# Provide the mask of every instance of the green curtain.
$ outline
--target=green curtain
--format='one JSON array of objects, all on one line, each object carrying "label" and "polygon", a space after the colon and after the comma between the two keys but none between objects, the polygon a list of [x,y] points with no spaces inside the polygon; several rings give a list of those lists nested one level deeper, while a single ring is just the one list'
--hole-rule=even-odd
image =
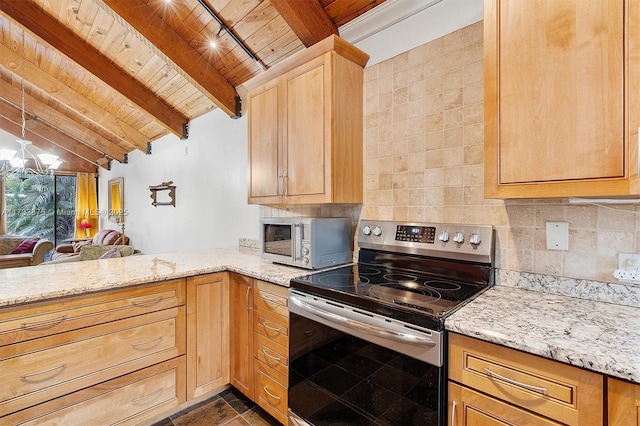
[{"label": "green curtain", "polygon": [[87,233],[90,238],[98,232],[98,227],[99,221],[97,203],[97,195],[96,180],[93,174],[87,173],[78,173],[76,184],[76,204],[75,235],[76,238],[85,238],[85,230],[79,228],[80,222],[86,218],[93,228],[87,229]]}]

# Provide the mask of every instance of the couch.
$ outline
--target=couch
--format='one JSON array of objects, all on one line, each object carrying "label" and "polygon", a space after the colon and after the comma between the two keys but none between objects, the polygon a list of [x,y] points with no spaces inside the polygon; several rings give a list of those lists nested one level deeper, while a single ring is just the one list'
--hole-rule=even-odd
[{"label": "couch", "polygon": [[67,257],[78,256],[82,247],[86,245],[98,245],[102,246],[119,245],[127,245],[129,242],[129,238],[117,230],[109,229],[102,229],[90,240],[63,244],[57,246],[51,256],[52,261]]},{"label": "couch", "polygon": [[134,254],[137,254],[133,247],[128,245],[96,245],[88,244],[80,247],[80,249],[77,255],[62,257],[43,263],[43,265],[77,262],[82,261],[116,257],[123,257],[130,256]]},{"label": "couch", "polygon": [[42,239],[38,237],[34,237],[10,235],[0,235],[0,269],[3,269],[16,267],[37,265],[43,263],[47,252],[53,249],[53,243],[46,239]]}]

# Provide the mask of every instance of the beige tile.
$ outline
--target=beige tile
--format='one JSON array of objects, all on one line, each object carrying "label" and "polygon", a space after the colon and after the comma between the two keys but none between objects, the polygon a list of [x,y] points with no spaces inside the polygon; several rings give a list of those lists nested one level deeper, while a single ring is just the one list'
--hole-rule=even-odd
[{"label": "beige tile", "polygon": [[421,221],[423,222],[428,220],[426,216],[425,206],[409,206],[407,209],[407,213],[410,220]]},{"label": "beige tile", "polygon": [[[416,82],[411,82],[408,86],[408,95],[409,101],[412,101],[425,98],[427,94],[427,87],[423,80]],[[424,110],[420,112],[424,115]]]},{"label": "beige tile", "polygon": [[444,194],[444,187],[440,186],[433,186],[431,187],[425,187],[424,191],[425,201],[425,205],[436,206],[443,206],[445,197]]},{"label": "beige tile", "polygon": [[418,134],[413,134],[407,138],[407,146],[408,152],[413,153],[421,152],[425,151],[426,147],[426,133],[422,133]]},{"label": "beige tile", "polygon": [[443,92],[456,91],[461,90],[463,86],[463,82],[462,69],[458,67],[458,69],[448,72],[443,75]]},{"label": "beige tile", "polygon": [[507,214],[509,221],[509,225],[515,227],[519,226],[534,227],[535,225],[535,206],[531,205],[520,205],[517,204],[513,205],[507,205]]},{"label": "beige tile", "polygon": [[401,132],[399,129],[396,133],[395,126],[394,127],[394,138],[392,142],[392,154],[395,156],[408,156],[408,139],[404,137],[400,137]]},{"label": "beige tile", "polygon": [[379,191],[377,190],[365,190],[364,195],[364,205],[367,207],[377,207],[379,203]]},{"label": "beige tile", "polygon": [[508,217],[506,212],[506,208],[503,206],[489,205],[485,204],[485,219],[484,223],[491,224],[495,226],[503,226],[508,224]]},{"label": "beige tile", "polygon": [[483,44],[483,30],[484,32],[483,20],[478,22],[470,25],[462,29],[463,39],[463,46],[468,46],[472,44]]},{"label": "beige tile", "polygon": [[379,78],[381,79],[383,78],[392,76],[394,72],[393,65],[392,61],[388,60],[378,64],[379,66]]},{"label": "beige tile", "polygon": [[407,206],[409,203],[409,193],[407,189],[394,189],[393,192],[393,205],[394,207],[403,206]]},{"label": "beige tile", "polygon": [[399,73],[399,72],[407,69],[409,65],[409,52],[405,52],[398,55],[391,59],[393,66],[394,73]]},{"label": "beige tile", "polygon": [[462,167],[443,167],[444,175],[444,179],[445,181],[444,186],[461,186],[463,183],[463,172]]},{"label": "beige tile", "polygon": [[422,45],[417,47],[407,52],[407,56],[408,66],[411,67],[418,65],[422,65],[426,62],[426,58],[427,44]]},{"label": "beige tile", "polygon": [[444,167],[462,166],[464,162],[464,148],[461,146],[457,147],[447,147],[444,149],[443,164]]},{"label": "beige tile", "polygon": [[597,253],[599,257],[615,257],[620,252],[631,252],[634,246],[634,232],[599,231],[598,234]]},{"label": "beige tile", "polygon": [[[424,176],[425,174],[424,169],[419,171],[412,171],[408,173],[408,177],[407,184],[409,188],[424,188]],[[425,157],[419,156],[414,156],[411,158],[423,158]]]},{"label": "beige tile", "polygon": [[368,190],[375,190],[379,189],[379,175],[365,175],[364,180],[364,187],[365,191]]},{"label": "beige tile", "polygon": [[536,204],[536,219],[535,223],[537,227],[546,229],[546,222],[562,222],[566,221],[565,209],[565,205],[552,205]]},{"label": "beige tile", "polygon": [[458,49],[445,54],[443,57],[443,67],[442,69],[443,73],[450,72],[460,68],[464,66],[463,59],[462,50]]},{"label": "beige tile", "polygon": [[463,202],[463,192],[462,187],[444,187],[444,202],[445,206],[462,206]]},{"label": "beige tile", "polygon": [[483,81],[483,62],[481,61],[476,62],[464,65],[463,70],[463,82],[464,86]]},{"label": "beige tile", "polygon": [[404,87],[398,88],[393,91],[393,105],[396,106],[408,103],[409,97],[408,87],[405,85]]},{"label": "beige tile", "polygon": [[[484,205],[484,186],[463,186],[463,205]],[[492,222],[485,222],[483,219],[483,223],[494,223]]]},{"label": "beige tile", "polygon": [[393,139],[393,124],[389,124],[385,125],[382,125],[378,127],[378,135],[380,142],[391,142]]},{"label": "beige tile", "polygon": [[463,223],[482,224],[485,217],[484,209],[484,205],[464,205],[463,208]]},{"label": "beige tile", "polygon": [[598,207],[593,205],[568,205],[565,207],[566,219],[570,224],[570,229],[591,229],[595,230],[597,228],[598,212]]},{"label": "beige tile", "polygon": [[408,207],[404,206],[394,206],[393,209],[393,215],[392,220],[399,221],[405,221],[409,220],[408,213]]},{"label": "beige tile", "polygon": [[525,272],[534,272],[534,253],[532,250],[528,250],[506,249],[507,259],[507,265],[508,269]]},{"label": "beige tile", "polygon": [[412,154],[408,156],[408,171],[413,172],[422,172],[426,167],[425,157],[422,152],[417,155]]},{"label": "beige tile", "polygon": [[542,274],[546,274],[558,276],[562,276],[564,264],[564,252],[554,251],[548,251],[536,250],[534,253],[534,272]]},{"label": "beige tile", "polygon": [[484,120],[484,104],[480,103],[465,105],[462,108],[462,120],[464,126],[475,124],[483,124]]},{"label": "beige tile", "polygon": [[484,164],[476,164],[474,165],[464,165],[464,174],[463,183],[470,186],[477,185],[482,185],[484,182]]},{"label": "beige tile", "polygon": [[445,148],[462,147],[463,143],[463,131],[464,133],[463,127],[456,127],[454,128],[449,128],[444,131],[444,139],[443,143]]},{"label": "beige tile", "polygon": [[444,52],[443,46],[444,46],[442,37],[428,43],[424,45],[425,57],[427,61],[432,60],[439,57],[443,55],[443,50]]},{"label": "beige tile", "polygon": [[535,248],[534,239],[535,241],[535,229],[527,227],[514,227],[509,230],[507,237],[505,246],[510,249],[525,250],[531,250]]},{"label": "beige tile", "polygon": [[[426,135],[426,149],[427,151],[437,150],[441,150],[444,145],[444,131],[437,131],[435,132],[428,132]],[[428,151],[427,155],[429,155]]]},{"label": "beige tile", "polygon": [[425,96],[429,96],[441,94],[443,93],[443,76],[440,74],[425,79],[424,88],[425,86]]},{"label": "beige tile", "polygon": [[427,205],[425,208],[425,215],[427,221],[436,222],[442,222],[447,221],[445,218],[444,210],[443,206],[439,206]]},{"label": "beige tile", "polygon": [[434,77],[442,77],[445,71],[444,57],[440,56],[432,60],[428,60],[424,67],[425,79],[428,80]]},{"label": "beige tile", "polygon": [[615,208],[599,208],[598,213],[598,229],[602,231],[631,231],[635,229],[635,224],[636,220],[634,208],[627,206],[620,206]]},{"label": "beige tile", "polygon": [[424,87],[425,71],[424,62],[416,65],[410,66],[407,72],[407,81],[408,85],[413,85],[418,82],[420,86]]},{"label": "beige tile", "polygon": [[463,88],[463,104],[466,105],[481,103],[484,101],[484,86],[483,82],[478,82],[471,84],[465,85]]},{"label": "beige tile", "polygon": [[443,216],[442,221],[446,222],[463,223],[464,219],[463,213],[462,209],[458,206],[444,206],[442,210],[443,210],[442,214]]},{"label": "beige tile", "polygon": [[378,109],[370,112],[376,112],[380,111],[381,112],[384,110],[389,110],[392,108],[393,104],[393,92],[389,92],[387,93],[381,93],[378,97]]},{"label": "beige tile", "polygon": [[466,165],[483,164],[484,155],[484,150],[482,145],[471,145],[467,146],[464,146],[464,164]]},{"label": "beige tile", "polygon": [[445,176],[444,169],[440,168],[434,169],[426,169],[424,173],[425,181],[425,188],[430,187],[444,187],[444,182]]},{"label": "beige tile", "polygon": [[457,52],[461,50],[463,46],[463,30],[458,30],[453,32],[442,37],[443,47],[443,53],[453,52]]},{"label": "beige tile", "polygon": [[474,44],[468,45],[463,48],[463,64],[465,65],[477,62],[481,62],[483,59],[483,43],[476,43]]},{"label": "beige tile", "polygon": [[424,206],[426,200],[425,193],[425,188],[409,188],[407,191],[408,196],[409,204],[413,206]]},{"label": "beige tile", "polygon": [[400,189],[407,188],[408,174],[409,173],[399,173],[397,172],[392,175],[392,189],[397,190],[395,189]]},{"label": "beige tile", "polygon": [[463,128],[463,145],[484,145],[484,127],[483,123],[477,123],[479,124],[465,125]]},{"label": "beige tile", "polygon": [[431,132],[443,130],[443,116],[442,112],[440,112],[433,114],[426,115],[425,111],[426,118],[425,119],[426,131]]},{"label": "beige tile", "polygon": [[392,206],[393,204],[393,190],[389,189],[390,190],[380,190],[378,193],[378,205],[381,206]]},{"label": "beige tile", "polygon": [[443,109],[443,94],[436,94],[432,95],[426,97],[425,102],[425,114],[429,115],[430,114],[442,113]]},{"label": "beige tile", "polygon": [[378,125],[378,114],[379,113],[375,112],[374,113],[370,113],[365,115],[364,120],[364,124],[365,128],[369,129],[370,128],[376,128]]},{"label": "beige tile", "polygon": [[592,255],[594,256],[598,254],[594,249],[598,243],[598,238],[596,230],[572,229],[570,227],[569,246],[569,253],[577,255]]},{"label": "beige tile", "polygon": [[400,173],[408,171],[408,154],[403,154],[405,155],[397,155],[393,157],[393,172],[397,174],[398,173]]},{"label": "beige tile", "polygon": [[379,181],[379,189],[384,190],[391,189],[392,187],[392,183],[393,175],[389,173],[379,175],[378,183]]},{"label": "beige tile", "polygon": [[459,107],[454,109],[444,110],[443,113],[443,128],[446,129],[454,128],[462,126],[462,111]]},{"label": "beige tile", "polygon": [[597,280],[608,282],[615,280],[612,278],[614,272],[618,266],[618,261],[617,257],[609,256],[598,256],[597,261],[597,276],[594,278]]},{"label": "beige tile", "polygon": [[445,110],[449,110],[462,107],[463,103],[462,88],[449,91],[445,91],[443,94],[443,106]]}]

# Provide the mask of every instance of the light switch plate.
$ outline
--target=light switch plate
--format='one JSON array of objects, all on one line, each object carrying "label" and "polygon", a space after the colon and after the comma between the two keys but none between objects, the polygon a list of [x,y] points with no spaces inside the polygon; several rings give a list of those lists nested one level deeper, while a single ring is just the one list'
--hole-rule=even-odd
[{"label": "light switch plate", "polygon": [[546,248],[552,250],[569,250],[569,222],[546,222]]}]

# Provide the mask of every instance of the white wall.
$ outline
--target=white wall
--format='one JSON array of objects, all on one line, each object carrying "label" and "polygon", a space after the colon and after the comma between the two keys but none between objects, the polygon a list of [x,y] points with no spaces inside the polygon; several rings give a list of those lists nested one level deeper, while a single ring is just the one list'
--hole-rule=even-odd
[{"label": "white wall", "polygon": [[[247,118],[233,120],[218,109],[192,121],[189,140],[183,142],[171,134],[152,143],[152,154],[148,156],[138,151],[129,154],[129,164],[112,163],[112,171],[100,170],[99,209],[107,211],[107,180],[115,177],[124,176],[125,207],[128,212],[125,231],[136,248],[146,253],[152,253],[203,248],[237,246],[239,238],[257,239],[259,232],[259,207],[246,204],[247,188]],[[482,19],[482,0],[444,0],[355,44],[371,56],[368,67]],[[176,207],[152,207],[148,187],[172,179],[177,187]],[[424,0],[392,0],[400,8]],[[102,217],[101,228],[118,228]],[[185,157],[185,146],[189,152]]]},{"label": "white wall", "polygon": [[[130,153],[128,165],[112,161],[112,171],[100,170],[99,198],[101,210],[107,210],[107,180],[115,177],[124,176],[125,208],[128,212],[125,223],[125,233],[129,236],[134,247],[145,253],[153,253],[204,248],[237,246],[239,238],[258,238],[259,207],[247,204],[247,127],[246,118],[232,119],[217,109],[192,121],[189,140],[183,141],[173,135],[168,135],[152,143],[152,155],[147,155],[139,151]],[[166,206],[153,207],[148,187],[171,179],[176,186],[176,207]],[[118,229],[117,225],[101,217],[101,228]]]}]

